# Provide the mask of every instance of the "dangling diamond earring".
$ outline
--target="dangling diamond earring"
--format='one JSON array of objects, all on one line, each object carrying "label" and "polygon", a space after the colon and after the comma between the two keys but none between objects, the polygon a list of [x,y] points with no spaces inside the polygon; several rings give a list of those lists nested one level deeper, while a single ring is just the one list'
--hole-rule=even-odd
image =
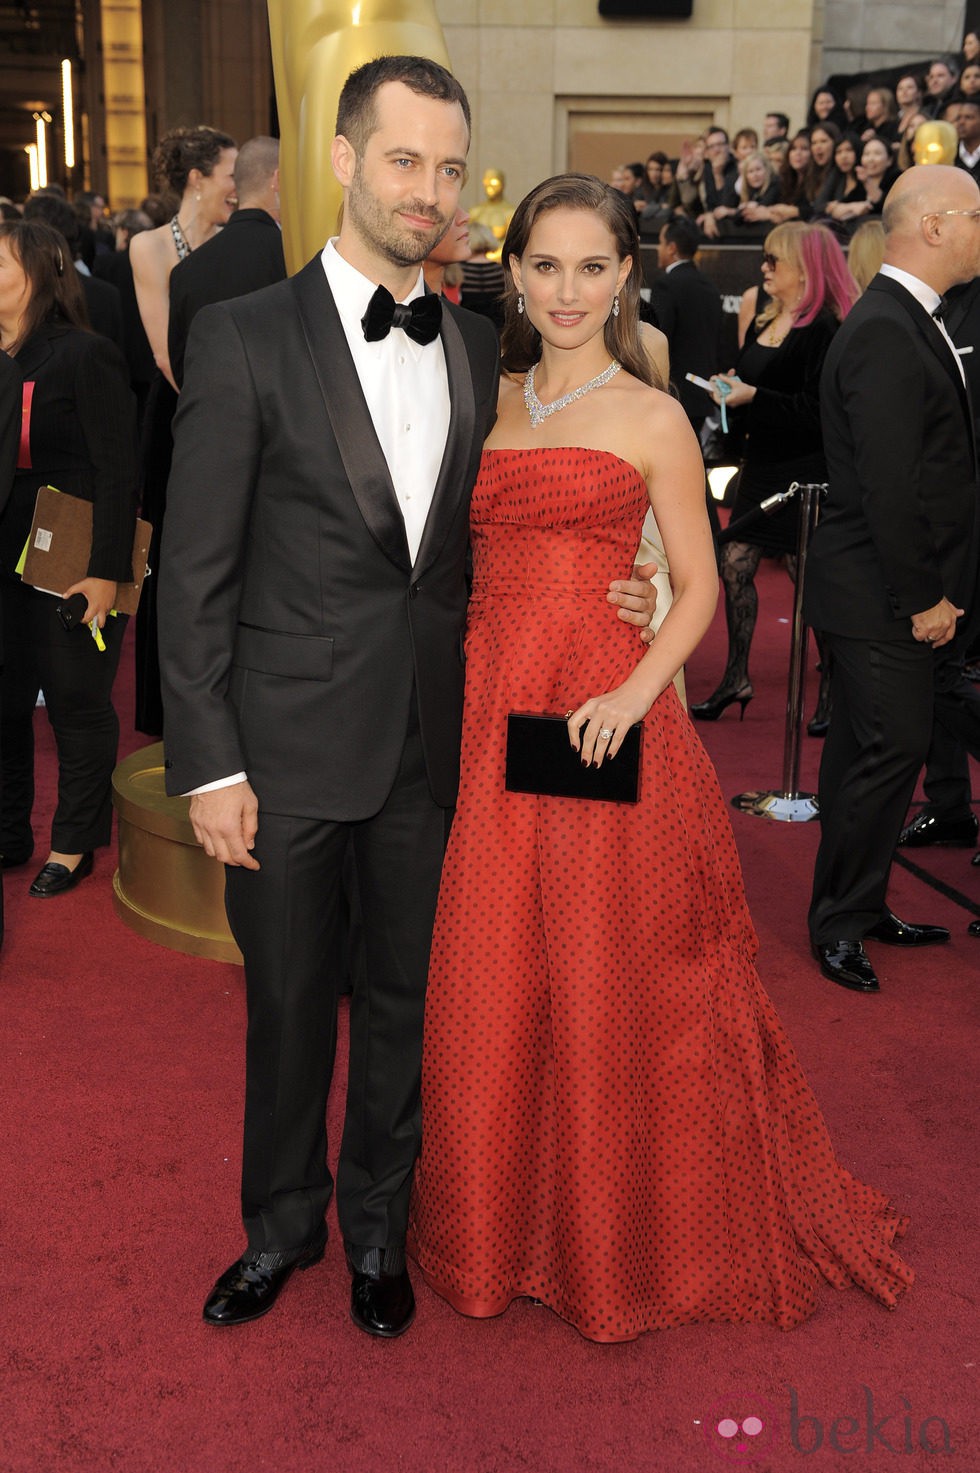
[{"label": "dangling diamond earring", "polygon": [[198,203],[201,199],[201,192],[197,190],[195,197],[195,198]]},{"label": "dangling diamond earring", "polygon": [[612,316],[617,318],[620,312],[619,298],[618,293],[614,298],[612,309]]},{"label": "dangling diamond earring", "polygon": [[525,311],[525,301],[523,293],[519,293],[517,299],[517,310],[519,315],[523,315]]}]

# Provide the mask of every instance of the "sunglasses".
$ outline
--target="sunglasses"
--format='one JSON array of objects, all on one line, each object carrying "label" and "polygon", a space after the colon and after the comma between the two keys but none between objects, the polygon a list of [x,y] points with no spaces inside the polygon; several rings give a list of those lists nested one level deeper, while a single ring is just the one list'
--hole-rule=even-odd
[{"label": "sunglasses", "polygon": [[762,266],[770,270],[774,270],[780,259],[769,251],[762,254]]}]

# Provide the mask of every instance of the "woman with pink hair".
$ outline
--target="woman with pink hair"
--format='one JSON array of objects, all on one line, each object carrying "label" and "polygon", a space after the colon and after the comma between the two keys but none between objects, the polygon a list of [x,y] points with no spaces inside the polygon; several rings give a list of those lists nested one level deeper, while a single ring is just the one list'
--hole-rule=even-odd
[{"label": "woman with pink hair", "polygon": [[[729,637],[728,659],[721,681],[711,696],[691,707],[693,717],[715,721],[729,705],[738,702],[742,717],[753,694],[747,663],[759,605],[754,579],[762,555],[782,558],[794,578],[799,512],[795,499],[770,516],[758,512],[760,503],[793,483],[826,481],[819,412],[819,380],[826,352],[839,324],[859,295],[839,244],[827,228],[796,221],[777,226],[766,238],[762,264],[763,290],[734,370],[714,376],[716,403],[723,399],[732,422],[728,448],[741,465],[732,521],[748,518],[738,537],[722,546],[720,564]],[[816,715],[807,728],[814,735],[824,735],[827,717],[824,681]]]}]

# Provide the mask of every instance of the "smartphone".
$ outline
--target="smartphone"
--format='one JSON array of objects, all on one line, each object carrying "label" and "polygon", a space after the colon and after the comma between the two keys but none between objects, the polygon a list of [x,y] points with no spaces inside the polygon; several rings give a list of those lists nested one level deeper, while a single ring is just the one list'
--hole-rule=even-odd
[{"label": "smartphone", "polygon": [[686,380],[691,382],[709,393],[713,393],[715,387],[711,381],[689,372],[685,374]]},{"label": "smartphone", "polygon": [[82,593],[77,593],[56,606],[56,612],[65,630],[70,631],[83,621],[88,602],[86,595]]}]

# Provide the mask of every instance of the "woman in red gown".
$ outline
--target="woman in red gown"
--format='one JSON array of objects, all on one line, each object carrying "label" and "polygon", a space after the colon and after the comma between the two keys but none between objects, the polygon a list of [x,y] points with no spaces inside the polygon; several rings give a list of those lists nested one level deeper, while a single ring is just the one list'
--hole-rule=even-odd
[{"label": "woman in red gown", "polygon": [[[654,388],[637,332],[639,257],[633,213],[612,190],[586,175],[546,180],[517,208],[503,251],[513,277],[507,305],[499,418],[486,447],[472,505],[474,584],[467,638],[467,684],[459,802],[447,854],[432,949],[423,1066],[423,1142],[413,1204],[413,1250],[429,1284],[465,1315],[495,1316],[517,1296],[534,1296],[595,1341],[628,1340],[647,1330],[705,1320],[798,1323],[812,1310],[820,1276],[841,1287],[854,1282],[890,1306],[913,1277],[891,1246],[905,1221],[880,1193],[859,1183],[838,1165],[817,1104],[753,965],[756,947],[731,830],[714,771],[670,682],[711,623],[717,586],[698,446],[678,402]],[[504,762],[508,712],[568,713],[568,740],[586,762],[613,761],[630,724],[643,721],[640,801],[634,805],[506,792]],[[609,570],[631,568],[643,518],[651,504],[667,550],[675,602],[642,659],[631,629],[606,617]]]}]

